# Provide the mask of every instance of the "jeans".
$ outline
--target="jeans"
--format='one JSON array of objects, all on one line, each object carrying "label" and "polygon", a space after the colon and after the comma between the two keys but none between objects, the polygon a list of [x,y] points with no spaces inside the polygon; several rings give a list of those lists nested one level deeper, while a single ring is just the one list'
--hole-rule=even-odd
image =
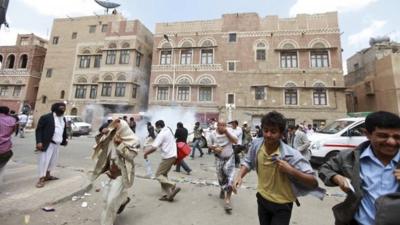
[{"label": "jeans", "polygon": [[191,171],[191,170],[190,168],[184,160],[181,160],[181,162],[177,164],[176,165],[176,171],[179,172],[180,172],[180,167],[182,166],[183,169],[188,173],[192,172]]},{"label": "jeans", "polygon": [[203,152],[200,146],[200,139],[195,139],[193,142],[192,148],[192,152],[191,157],[194,158],[195,154],[196,148],[198,149],[200,153],[200,158],[203,154]]},{"label": "jeans", "polygon": [[269,201],[264,198],[258,193],[257,192],[258,214],[260,225],[289,225],[293,204],[293,203],[280,204]]}]

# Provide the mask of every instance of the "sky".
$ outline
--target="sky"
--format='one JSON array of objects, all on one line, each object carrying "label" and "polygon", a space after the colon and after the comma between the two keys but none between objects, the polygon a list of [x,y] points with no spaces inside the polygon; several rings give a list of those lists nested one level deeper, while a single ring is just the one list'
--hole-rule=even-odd
[{"label": "sky", "polygon": [[[122,5],[117,9],[128,19],[138,19],[154,32],[155,24],[161,22],[171,22],[216,19],[221,18],[222,14],[229,13],[256,12],[262,17],[269,15],[277,15],[282,18],[294,17],[301,13],[321,13],[331,11],[339,11],[339,25],[342,33],[341,37],[344,67],[346,59],[357,52],[368,47],[370,37],[388,36],[394,41],[400,42],[400,14],[395,12],[400,6],[400,2],[396,0],[167,0],[111,0]],[[34,33],[44,38],[49,38],[53,19],[58,18],[103,14],[104,10],[92,0],[10,0],[7,14],[7,18],[10,28],[2,27],[0,31],[0,46],[15,44],[17,33]]]}]

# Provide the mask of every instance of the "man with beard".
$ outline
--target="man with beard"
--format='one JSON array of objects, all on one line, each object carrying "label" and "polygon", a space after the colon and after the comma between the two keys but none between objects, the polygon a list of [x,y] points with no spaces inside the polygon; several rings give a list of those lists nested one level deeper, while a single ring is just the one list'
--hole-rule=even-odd
[{"label": "man with beard", "polygon": [[135,173],[134,166],[134,159],[138,153],[140,147],[140,143],[138,137],[133,132],[125,120],[118,119],[111,122],[108,127],[103,129],[103,135],[97,142],[94,148],[93,159],[98,159],[93,173],[92,182],[104,173],[109,177],[104,189],[104,205],[101,217],[101,225],[111,225],[114,223],[116,216],[122,212],[130,200],[127,191],[133,184]]},{"label": "man with beard", "polygon": [[36,137],[36,150],[38,153],[39,180],[36,185],[37,188],[42,188],[45,184],[46,181],[57,180],[58,178],[50,175],[50,171],[54,170],[57,164],[59,153],[59,145],[67,146],[67,142],[66,121],[63,115],[66,109],[65,103],[60,102],[52,105],[51,109],[51,113],[46,114],[41,116],[38,123],[35,133]]},{"label": "man with beard", "polygon": [[215,159],[216,171],[220,188],[221,188],[219,198],[224,199],[225,203],[224,207],[227,213],[230,213],[232,209],[231,202],[231,198],[234,178],[235,166],[235,160],[233,148],[233,144],[237,143],[238,139],[231,129],[226,127],[226,122],[220,119],[217,124],[217,129],[210,134],[211,144],[212,144],[210,148],[215,154]]}]

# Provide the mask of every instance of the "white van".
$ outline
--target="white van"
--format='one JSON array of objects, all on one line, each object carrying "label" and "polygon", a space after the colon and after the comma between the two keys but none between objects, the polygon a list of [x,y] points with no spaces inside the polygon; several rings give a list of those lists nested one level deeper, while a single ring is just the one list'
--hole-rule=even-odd
[{"label": "white van", "polygon": [[311,162],[317,164],[322,164],[330,158],[336,155],[339,151],[349,149],[353,149],[363,142],[367,140],[364,132],[365,130],[365,117],[354,117],[352,118],[344,118],[336,120],[322,129],[309,136],[311,143],[309,149],[312,155]]},{"label": "white van", "polygon": [[74,135],[86,135],[90,133],[91,129],[92,129],[91,124],[84,122],[81,117],[77,116],[70,115],[66,115],[65,118],[67,122],[70,121],[71,121],[72,133]]}]

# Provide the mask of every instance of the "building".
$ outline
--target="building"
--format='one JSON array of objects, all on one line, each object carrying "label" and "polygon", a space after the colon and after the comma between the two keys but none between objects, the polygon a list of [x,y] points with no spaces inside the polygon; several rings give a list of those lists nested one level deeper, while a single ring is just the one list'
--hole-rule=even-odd
[{"label": "building", "polygon": [[259,123],[261,116],[272,110],[281,111],[288,119],[288,123],[294,124],[302,122],[320,124],[345,116],[346,112],[343,74],[342,69],[340,31],[338,25],[338,17],[336,12],[310,15],[304,14],[298,15],[294,18],[279,18],[275,16],[260,17],[255,13],[223,14],[221,19],[156,24],[149,95],[149,109],[174,106],[196,111],[200,121],[205,122],[212,117],[216,118],[237,119],[241,122],[252,121],[253,126]]},{"label": "building", "polygon": [[347,61],[347,66],[348,74],[344,76],[346,88],[348,88],[346,98],[347,108],[349,112],[368,112],[382,110],[391,112],[400,115],[400,43],[393,42],[388,38],[381,38],[373,39],[370,40],[370,47],[362,50],[349,58]]},{"label": "building", "polygon": [[119,12],[108,15],[101,15],[58,19],[54,20],[46,59],[38,96],[35,118],[36,121],[40,115],[49,111],[52,104],[59,101],[67,102],[67,110],[66,114],[83,116],[84,121],[92,123],[93,118],[102,118],[106,113],[124,112],[131,113],[138,112],[147,107],[147,88],[150,74],[153,37],[152,33],[138,20],[127,21]]},{"label": "building", "polygon": [[29,112],[35,108],[35,103],[44,62],[46,54],[47,40],[41,38],[33,34],[18,34],[15,46],[0,46],[0,105],[4,105],[17,112]]}]

